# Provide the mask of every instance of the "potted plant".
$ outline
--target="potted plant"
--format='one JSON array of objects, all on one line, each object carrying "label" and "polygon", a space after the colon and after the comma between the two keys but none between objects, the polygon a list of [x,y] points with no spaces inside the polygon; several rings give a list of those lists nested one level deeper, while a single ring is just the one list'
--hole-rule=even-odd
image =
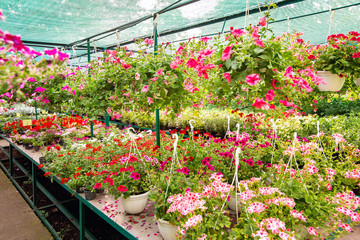
[{"label": "potted plant", "polygon": [[359,58],[360,56],[356,47],[358,45],[357,40],[358,32],[350,32],[346,35],[342,34],[336,34],[328,36],[326,45],[318,45],[312,49],[308,58],[313,59],[314,69],[318,71],[317,73],[318,77],[322,77],[327,84],[320,83],[318,87],[320,91],[340,91],[344,83],[346,78],[352,76],[356,79],[360,76]]}]

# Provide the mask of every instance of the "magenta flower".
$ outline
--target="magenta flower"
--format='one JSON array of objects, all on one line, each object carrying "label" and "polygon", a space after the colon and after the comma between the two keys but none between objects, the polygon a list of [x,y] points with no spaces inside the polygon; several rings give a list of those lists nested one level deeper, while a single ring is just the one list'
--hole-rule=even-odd
[{"label": "magenta flower", "polygon": [[179,46],[178,51],[177,49],[176,55],[182,55],[183,53],[184,46]]},{"label": "magenta flower", "polygon": [[41,87],[39,87],[35,89],[35,92],[41,92],[39,93],[46,91],[46,89]]},{"label": "magenta flower", "polygon": [[150,97],[146,98],[149,99],[147,101],[149,105],[153,103],[153,99]]},{"label": "magenta flower", "polygon": [[154,75],[162,76],[163,74],[163,69],[161,69],[157,71]]},{"label": "magenta flower", "polygon": [[211,37],[205,37],[207,36],[201,38],[198,40],[205,42],[205,43],[213,38]]},{"label": "magenta flower", "polygon": [[134,171],[133,171],[129,177],[134,179],[135,180],[139,180],[141,176],[140,174]]},{"label": "magenta flower", "polygon": [[279,100],[279,104],[280,103],[285,106],[287,107],[291,107],[296,106],[292,103],[284,100]]},{"label": "magenta flower", "polygon": [[96,183],[94,187],[94,189],[101,189],[102,185],[101,183]]},{"label": "magenta flower", "polygon": [[65,53],[63,53],[60,51],[58,51],[58,60],[62,61],[68,58],[69,58],[70,55]]},{"label": "magenta flower", "polygon": [[267,22],[266,20],[266,16],[262,17],[259,19],[259,25],[261,26],[265,26]]},{"label": "magenta flower", "polygon": [[260,166],[264,165],[263,164],[263,162],[261,161],[257,161],[256,164]]},{"label": "magenta flower", "polygon": [[142,92],[146,93],[149,89],[149,87],[150,86],[146,85],[142,88],[141,92]]},{"label": "magenta flower", "polygon": [[257,97],[255,100],[255,103],[251,105],[253,106],[257,109],[261,109],[265,110],[270,109],[270,105],[261,98],[261,99]]},{"label": "magenta flower", "polygon": [[177,172],[180,172],[184,174],[184,175],[188,175],[190,170],[186,167],[181,168],[183,169],[178,169]]},{"label": "magenta flower", "polygon": [[247,162],[247,164],[251,167],[253,167],[255,163],[254,162],[252,159],[248,159]]},{"label": "magenta flower", "polygon": [[235,30],[231,31],[231,34],[236,37],[239,37],[245,34],[245,31],[241,29],[233,29]]},{"label": "magenta flower", "polygon": [[24,47],[22,40],[21,42],[21,37],[18,35],[13,35],[6,33],[5,33],[3,38],[5,43],[8,44],[12,45],[12,48],[16,51],[20,51],[24,49],[25,49],[25,45]]},{"label": "magenta flower", "polygon": [[231,53],[233,53],[232,49],[233,45],[232,43],[231,45],[227,46],[224,50],[222,54],[222,56],[221,60],[224,61],[230,58]]},{"label": "magenta flower", "polygon": [[154,41],[151,39],[146,38],[144,41],[147,45],[151,45],[154,44]]},{"label": "magenta flower", "polygon": [[186,64],[187,67],[191,68],[195,68],[198,64],[198,62],[194,59],[192,58],[188,60]]},{"label": "magenta flower", "polygon": [[231,78],[230,73],[223,73],[224,78],[226,79],[229,84],[231,82]]},{"label": "magenta flower", "polygon": [[76,94],[76,91],[74,90],[73,89],[72,93],[75,97]]},{"label": "magenta flower", "polygon": [[45,50],[44,53],[50,56],[55,56],[58,52],[58,50],[59,49],[55,48],[51,50]]},{"label": "magenta flower", "polygon": [[63,87],[62,90],[65,90],[69,92],[70,93],[71,92],[71,88],[67,85]]},{"label": "magenta flower", "polygon": [[35,78],[32,77],[27,80],[30,82],[36,82]]},{"label": "magenta flower", "polygon": [[259,75],[257,74],[253,74],[246,76],[245,82],[249,85],[254,86],[252,85],[256,85],[261,79]]},{"label": "magenta flower", "polygon": [[271,89],[267,92],[265,99],[267,100],[265,101],[272,101],[274,99],[275,95],[274,91]]}]

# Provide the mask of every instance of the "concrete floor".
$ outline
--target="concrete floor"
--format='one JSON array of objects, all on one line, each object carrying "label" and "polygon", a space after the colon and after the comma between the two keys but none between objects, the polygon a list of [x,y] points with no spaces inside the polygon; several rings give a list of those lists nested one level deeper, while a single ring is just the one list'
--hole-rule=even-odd
[{"label": "concrete floor", "polygon": [[14,186],[1,169],[0,170],[0,240],[49,240],[54,239],[50,233],[37,216],[32,210]]}]

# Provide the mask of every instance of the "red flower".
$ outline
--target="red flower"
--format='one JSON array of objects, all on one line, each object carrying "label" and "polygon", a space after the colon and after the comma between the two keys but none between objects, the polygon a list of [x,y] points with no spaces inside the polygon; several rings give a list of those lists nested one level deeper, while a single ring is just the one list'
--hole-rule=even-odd
[{"label": "red flower", "polygon": [[255,100],[255,103],[251,105],[253,106],[257,109],[261,109],[265,110],[270,109],[270,105],[261,98],[261,99],[257,97]]},{"label": "red flower", "polygon": [[101,183],[96,183],[94,187],[94,189],[101,189],[102,185]]},{"label": "red flower", "polygon": [[224,61],[230,58],[231,53],[233,52],[232,50],[233,44],[232,44],[228,46],[224,49],[224,50],[222,54],[222,56],[221,60]]},{"label": "red flower", "polygon": [[267,93],[265,98],[267,102],[268,101],[272,101],[274,98],[275,94],[273,90],[271,88]]},{"label": "red flower", "polygon": [[123,185],[121,185],[116,189],[120,192],[126,192],[127,191],[127,187]]},{"label": "red flower", "polygon": [[45,166],[43,164],[39,164],[38,167],[39,170],[41,168]]},{"label": "red flower", "polygon": [[315,59],[315,56],[314,55],[310,55],[307,57],[310,61],[311,60]]}]

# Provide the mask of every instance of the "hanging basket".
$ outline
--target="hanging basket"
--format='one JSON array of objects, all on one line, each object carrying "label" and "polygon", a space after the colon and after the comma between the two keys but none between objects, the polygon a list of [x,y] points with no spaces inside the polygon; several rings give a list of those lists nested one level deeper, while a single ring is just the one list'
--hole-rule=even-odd
[{"label": "hanging basket", "polygon": [[148,200],[148,196],[150,192],[149,190],[148,192],[138,195],[133,195],[127,198],[126,199],[122,197],[120,198],[126,212],[130,214],[136,214],[142,212],[145,208]]},{"label": "hanging basket", "polygon": [[[230,197],[230,201],[228,203],[229,208],[234,211],[236,211],[236,200],[235,196],[231,195]],[[236,193],[237,197],[238,204],[237,205],[237,210],[239,211],[241,206],[240,201],[240,193]]]},{"label": "hanging basket", "polygon": [[319,83],[318,87],[320,91],[340,91],[343,86],[345,81],[345,77],[341,78],[336,74],[332,74],[331,72],[327,71],[318,71],[317,74],[317,76],[323,78],[323,82],[324,81],[328,83],[326,85]]},{"label": "hanging basket", "polygon": [[157,219],[158,227],[162,237],[165,240],[177,240],[176,233],[178,229],[178,227],[170,223],[169,222],[162,219]]},{"label": "hanging basket", "polygon": [[355,80],[354,78],[354,82],[356,86],[360,86],[360,78],[356,78]]}]

